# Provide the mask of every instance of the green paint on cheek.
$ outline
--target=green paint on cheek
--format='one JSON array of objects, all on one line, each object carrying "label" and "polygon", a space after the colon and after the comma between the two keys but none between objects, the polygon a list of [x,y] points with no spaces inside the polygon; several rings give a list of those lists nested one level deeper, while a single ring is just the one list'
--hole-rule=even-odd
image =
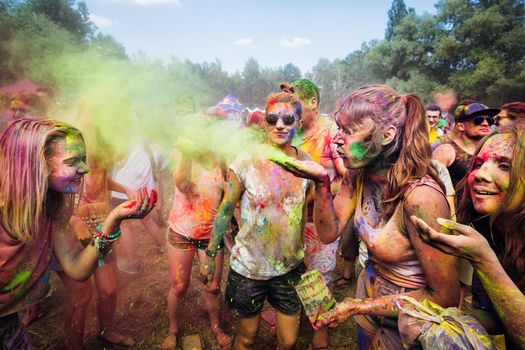
[{"label": "green paint on cheek", "polygon": [[4,292],[8,292],[12,290],[24,282],[31,276],[31,272],[29,271],[24,271],[19,273],[6,285],[5,286],[2,291]]},{"label": "green paint on cheek", "polygon": [[355,159],[361,160],[364,158],[366,151],[365,147],[364,146],[361,142],[354,142],[349,145],[349,150]]}]

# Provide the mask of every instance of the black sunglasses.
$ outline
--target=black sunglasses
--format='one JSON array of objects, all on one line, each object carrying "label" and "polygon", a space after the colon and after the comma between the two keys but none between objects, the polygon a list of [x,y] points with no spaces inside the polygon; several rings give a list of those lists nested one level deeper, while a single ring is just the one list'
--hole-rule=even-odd
[{"label": "black sunglasses", "polygon": [[280,118],[285,126],[289,126],[293,124],[296,120],[296,119],[295,115],[291,114],[282,114],[284,115],[278,114],[266,114],[265,119],[267,123],[267,124],[272,125],[278,124],[277,123]]},{"label": "black sunglasses", "polygon": [[489,117],[477,116],[473,118],[473,121],[475,125],[480,125],[486,120],[490,127],[491,126],[495,124],[495,120],[493,117]]}]

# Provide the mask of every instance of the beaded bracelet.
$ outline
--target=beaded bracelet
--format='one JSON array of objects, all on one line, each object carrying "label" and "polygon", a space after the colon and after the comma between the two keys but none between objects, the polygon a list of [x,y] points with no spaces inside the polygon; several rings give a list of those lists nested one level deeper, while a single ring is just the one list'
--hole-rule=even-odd
[{"label": "beaded bracelet", "polygon": [[105,262],[104,261],[104,257],[108,252],[113,244],[119,237],[121,233],[120,226],[116,232],[107,236],[103,234],[102,230],[102,224],[99,224],[93,236],[93,241],[97,251],[98,266],[104,266]]},{"label": "beaded bracelet", "polygon": [[114,241],[115,240],[120,236],[121,232],[120,226],[116,232],[107,236],[101,231],[103,226],[102,224],[99,224],[95,232],[98,237],[103,239],[108,240]]}]

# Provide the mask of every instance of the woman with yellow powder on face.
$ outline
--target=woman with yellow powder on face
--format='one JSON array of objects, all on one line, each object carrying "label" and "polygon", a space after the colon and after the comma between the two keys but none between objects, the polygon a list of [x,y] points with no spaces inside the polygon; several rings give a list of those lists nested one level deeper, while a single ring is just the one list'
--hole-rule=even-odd
[{"label": "woman with yellow powder on face", "polygon": [[467,259],[471,262],[475,270],[472,287],[473,301],[473,316],[477,318],[490,333],[498,334],[504,331],[508,349],[525,349],[525,166],[525,125],[519,124],[501,129],[487,136],[480,144],[474,155],[471,167],[463,184],[463,195],[458,208],[458,221],[464,224],[441,219],[437,221],[444,227],[455,231],[455,235],[442,234],[427,225],[425,221],[412,217],[413,221],[417,226],[423,239],[430,244],[446,253]]}]

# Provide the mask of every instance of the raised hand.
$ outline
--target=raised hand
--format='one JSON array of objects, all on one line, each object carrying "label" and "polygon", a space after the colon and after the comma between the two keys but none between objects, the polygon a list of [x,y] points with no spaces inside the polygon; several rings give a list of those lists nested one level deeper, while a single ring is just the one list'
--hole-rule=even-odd
[{"label": "raised hand", "polygon": [[114,209],[111,213],[117,220],[136,219],[141,219],[145,217],[155,206],[157,202],[157,193],[153,188],[148,196],[148,190],[144,187],[138,191],[136,199],[126,201]]},{"label": "raised hand", "polygon": [[309,179],[319,182],[326,181],[328,178],[328,174],[325,168],[319,164],[314,161],[301,161],[296,159],[292,157],[287,156],[283,153],[275,152],[269,156],[269,160],[277,164],[287,171],[298,177]]},{"label": "raised hand", "polygon": [[449,230],[452,230],[454,234],[441,233],[434,230],[424,221],[412,215],[411,219],[415,226],[422,240],[447,254],[451,254],[460,257],[465,258],[475,263],[483,261],[487,255],[493,252],[488,242],[481,234],[472,227],[455,222],[455,221],[438,218],[437,221],[441,226]]}]

